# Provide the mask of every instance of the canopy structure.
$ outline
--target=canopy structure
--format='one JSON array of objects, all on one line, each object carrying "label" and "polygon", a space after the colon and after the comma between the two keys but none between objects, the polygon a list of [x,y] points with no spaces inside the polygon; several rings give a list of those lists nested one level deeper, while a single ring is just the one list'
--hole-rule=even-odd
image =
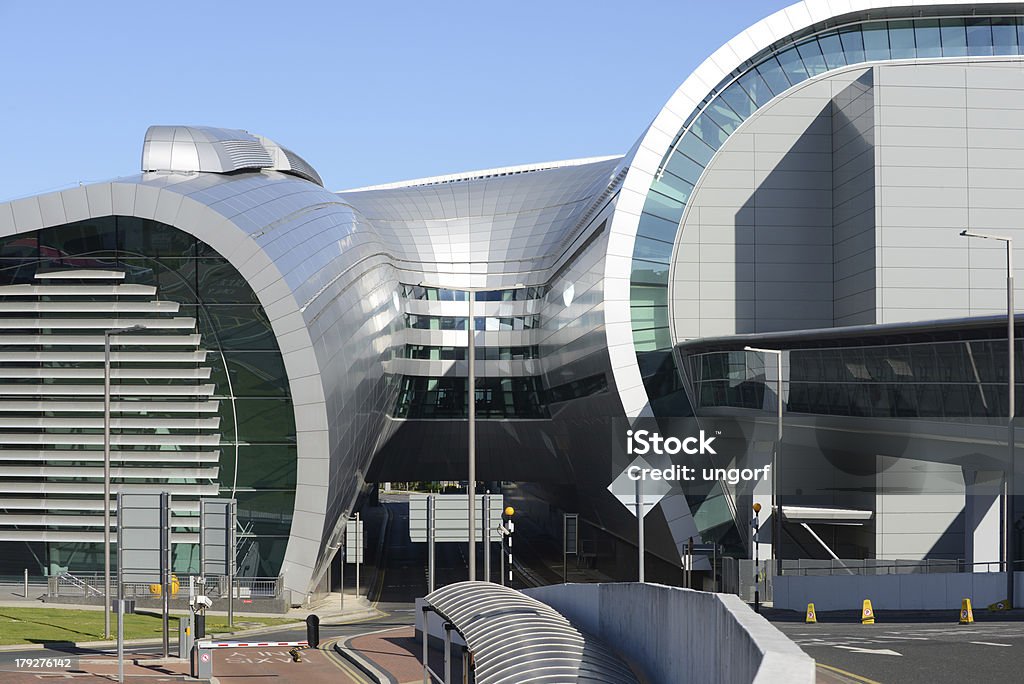
[{"label": "canopy structure", "polygon": [[639,683],[631,669],[602,642],[574,627],[566,618],[549,606],[508,587],[478,581],[456,583],[437,590],[424,597],[427,606],[449,622],[463,638],[474,659],[475,681],[479,684],[538,682],[556,683],[597,682],[612,684]]}]

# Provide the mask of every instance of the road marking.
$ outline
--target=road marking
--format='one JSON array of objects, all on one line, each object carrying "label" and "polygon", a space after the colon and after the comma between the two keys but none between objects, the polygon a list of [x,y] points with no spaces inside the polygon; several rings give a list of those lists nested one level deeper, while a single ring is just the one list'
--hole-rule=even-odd
[{"label": "road marking", "polygon": [[328,661],[333,664],[340,670],[349,676],[355,682],[359,682],[367,684],[372,684],[362,672],[357,671],[353,668],[342,658],[334,652],[334,645],[342,636],[323,643],[321,650]]},{"label": "road marking", "polygon": [[855,682],[863,684],[881,684],[881,683],[836,667],[827,665],[820,663],[816,663],[817,667],[822,668],[831,672],[850,678]]},{"label": "road marking", "polygon": [[976,641],[972,641],[967,643],[979,645],[993,646],[1004,647],[1012,647],[1012,645],[1010,644],[997,643]]},{"label": "road marking", "polygon": [[834,647],[858,653],[898,656],[902,657],[901,653],[888,649],[869,649],[857,647],[840,645],[835,645]]}]

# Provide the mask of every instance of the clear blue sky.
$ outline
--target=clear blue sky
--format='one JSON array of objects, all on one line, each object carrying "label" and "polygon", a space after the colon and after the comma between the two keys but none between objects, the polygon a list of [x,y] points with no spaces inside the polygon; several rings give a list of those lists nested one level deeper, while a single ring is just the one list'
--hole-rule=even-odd
[{"label": "clear blue sky", "polygon": [[0,171],[0,198],[7,199],[138,172],[144,130],[151,124],[202,124],[245,129],[270,137],[300,153],[318,169],[330,190],[482,168],[625,152],[684,78],[716,48],[755,21],[791,3],[785,0],[583,2],[554,0],[415,2],[240,2],[159,0],[140,2],[57,2],[6,0],[0,6],[0,89],[0,127],[4,132],[4,162]]}]

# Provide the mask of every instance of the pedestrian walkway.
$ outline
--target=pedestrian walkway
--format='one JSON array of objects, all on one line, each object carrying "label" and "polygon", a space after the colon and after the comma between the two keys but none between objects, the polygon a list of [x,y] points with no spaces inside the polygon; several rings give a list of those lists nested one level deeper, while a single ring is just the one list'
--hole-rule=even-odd
[{"label": "pedestrian walkway", "polygon": [[[377,684],[417,684],[423,681],[421,664],[422,642],[416,639],[414,627],[408,626],[355,636],[337,643],[335,649],[373,682]],[[443,674],[443,648],[429,648],[430,666],[435,673]],[[452,681],[462,682],[462,657],[452,657]]]}]

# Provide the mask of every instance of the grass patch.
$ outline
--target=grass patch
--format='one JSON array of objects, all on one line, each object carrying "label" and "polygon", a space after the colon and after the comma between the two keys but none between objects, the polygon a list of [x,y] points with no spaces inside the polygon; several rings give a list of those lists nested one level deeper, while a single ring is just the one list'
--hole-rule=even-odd
[{"label": "grass patch", "polygon": [[[104,619],[102,611],[49,608],[38,608],[0,607],[0,645],[14,645],[64,642],[82,642],[102,640]],[[125,639],[138,639],[162,636],[162,622],[160,614],[125,614]],[[235,631],[297,622],[295,618],[267,618],[235,615]],[[207,634],[229,633],[226,616],[207,616]],[[178,616],[171,615],[169,619],[170,639],[176,642],[178,629]],[[112,639],[116,633],[116,615],[111,615]]]}]

